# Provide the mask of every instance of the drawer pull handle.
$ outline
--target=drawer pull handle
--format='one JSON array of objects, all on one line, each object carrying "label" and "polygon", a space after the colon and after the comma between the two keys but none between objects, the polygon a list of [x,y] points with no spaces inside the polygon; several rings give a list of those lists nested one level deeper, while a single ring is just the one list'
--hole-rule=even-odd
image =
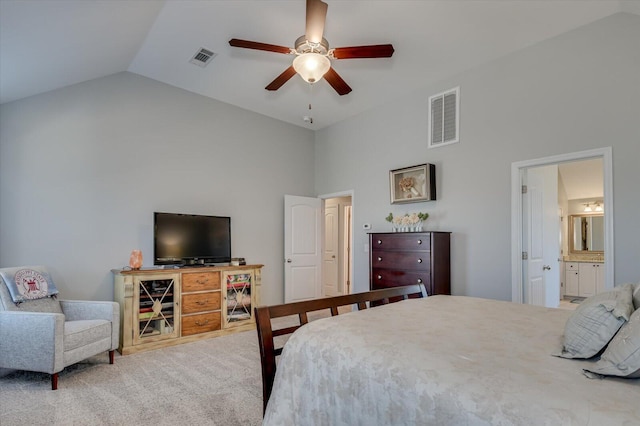
[{"label": "drawer pull handle", "polygon": [[207,280],[198,280],[200,279],[196,280],[197,283],[203,285],[201,284],[206,284],[207,282]]},{"label": "drawer pull handle", "polygon": [[204,322],[196,321],[195,322],[196,325],[199,326],[204,326],[208,325],[209,321],[207,318]]},{"label": "drawer pull handle", "polygon": [[418,278],[417,281],[418,284],[421,284],[423,282],[421,278]]},{"label": "drawer pull handle", "polygon": [[382,258],[380,257],[377,258],[378,261],[382,261]]},{"label": "drawer pull handle", "polygon": [[378,245],[382,244],[382,240],[377,240],[377,244],[380,244]]},{"label": "drawer pull handle", "polygon": [[208,299],[204,299],[206,300],[196,301],[196,303],[197,305],[202,306],[207,304],[208,303]]},{"label": "drawer pull handle", "polygon": [[420,258],[418,260],[419,265],[420,264],[424,261]]},{"label": "drawer pull handle", "polygon": [[420,239],[417,241],[418,245],[421,245],[422,244],[422,240]]},{"label": "drawer pull handle", "polygon": [[379,274],[377,277],[378,280],[381,280],[382,278],[381,274],[380,276]]}]

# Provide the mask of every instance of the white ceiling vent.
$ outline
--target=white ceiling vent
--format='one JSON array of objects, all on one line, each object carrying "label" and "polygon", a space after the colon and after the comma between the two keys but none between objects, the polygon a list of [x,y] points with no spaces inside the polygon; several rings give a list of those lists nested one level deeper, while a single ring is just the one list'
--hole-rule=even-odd
[{"label": "white ceiling vent", "polygon": [[428,148],[437,147],[459,142],[459,86],[433,96],[429,97],[429,137]]},{"label": "white ceiling vent", "polygon": [[193,64],[197,65],[201,67],[206,67],[208,64],[216,55],[215,53],[205,48],[201,48],[191,59],[189,62]]}]

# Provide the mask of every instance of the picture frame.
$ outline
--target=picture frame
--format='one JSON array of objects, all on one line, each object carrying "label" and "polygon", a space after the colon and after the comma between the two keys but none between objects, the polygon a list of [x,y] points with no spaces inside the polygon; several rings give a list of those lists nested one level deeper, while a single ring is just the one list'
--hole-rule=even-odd
[{"label": "picture frame", "polygon": [[390,187],[390,198],[391,204],[413,203],[418,202],[431,201],[436,199],[435,174],[435,165],[426,163],[418,165],[389,171]]}]

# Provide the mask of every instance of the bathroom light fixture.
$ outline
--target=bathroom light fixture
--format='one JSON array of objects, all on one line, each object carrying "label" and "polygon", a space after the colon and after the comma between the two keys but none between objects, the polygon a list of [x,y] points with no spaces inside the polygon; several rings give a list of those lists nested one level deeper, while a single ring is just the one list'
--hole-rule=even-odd
[{"label": "bathroom light fixture", "polygon": [[592,209],[589,203],[588,203],[585,205],[584,212],[592,212]]},{"label": "bathroom light fixture", "polygon": [[603,208],[601,204],[599,203],[601,202],[596,202],[595,205],[595,211],[598,212],[602,212],[603,210]]}]

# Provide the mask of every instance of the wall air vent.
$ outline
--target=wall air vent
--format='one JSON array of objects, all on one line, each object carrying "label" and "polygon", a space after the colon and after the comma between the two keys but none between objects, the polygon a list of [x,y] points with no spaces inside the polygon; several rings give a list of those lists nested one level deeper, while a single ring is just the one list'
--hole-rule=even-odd
[{"label": "wall air vent", "polygon": [[429,97],[429,135],[428,148],[433,148],[459,142],[459,86],[433,96]]},{"label": "wall air vent", "polygon": [[215,53],[205,48],[201,48],[191,59],[189,62],[193,64],[197,65],[201,67],[206,67],[208,64],[216,55]]}]

